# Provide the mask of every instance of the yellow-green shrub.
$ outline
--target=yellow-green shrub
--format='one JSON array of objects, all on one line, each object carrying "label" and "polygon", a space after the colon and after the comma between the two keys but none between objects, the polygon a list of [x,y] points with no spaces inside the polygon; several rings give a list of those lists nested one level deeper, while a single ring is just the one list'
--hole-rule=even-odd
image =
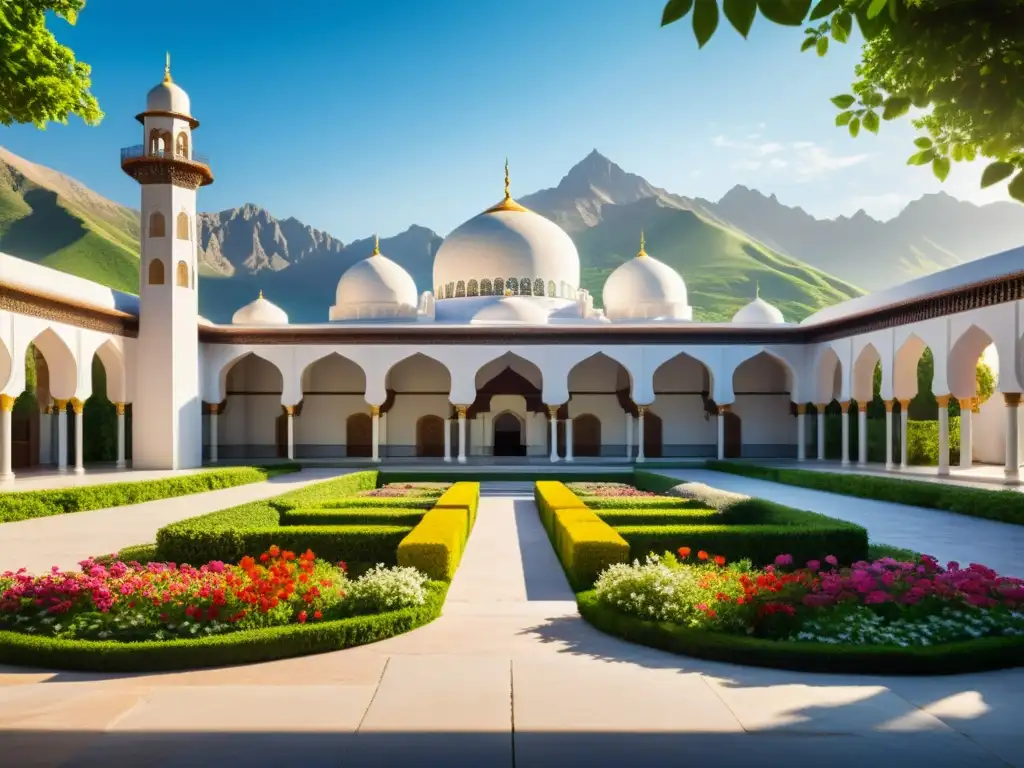
[{"label": "yellow-green shrub", "polygon": [[478,508],[480,492],[480,482],[456,482],[438,498],[434,505],[433,509],[458,508],[464,508],[468,510],[469,518],[469,526],[471,530],[475,522]]},{"label": "yellow-green shrub", "polygon": [[582,508],[586,506],[581,499],[561,482],[555,481],[536,481],[534,491],[535,502],[538,508],[542,523],[553,540],[554,533],[554,511],[558,509]]},{"label": "yellow-green shrub", "polygon": [[434,508],[427,512],[417,526],[399,543],[397,555],[399,565],[417,568],[434,580],[449,581],[453,578],[460,561],[473,525],[479,501],[479,482],[461,482],[454,485],[440,498]]}]

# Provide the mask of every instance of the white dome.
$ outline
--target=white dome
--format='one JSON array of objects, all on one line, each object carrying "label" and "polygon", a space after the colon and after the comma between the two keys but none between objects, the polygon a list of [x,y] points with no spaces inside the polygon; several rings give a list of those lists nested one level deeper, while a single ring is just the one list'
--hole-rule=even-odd
[{"label": "white dome", "polygon": [[779,309],[759,297],[743,307],[734,315],[732,322],[742,324],[780,324],[785,323],[784,317]]},{"label": "white dome", "polygon": [[281,308],[264,298],[263,298],[262,290],[256,300],[244,306],[234,313],[231,324],[240,325],[287,325],[289,321],[287,314]]},{"label": "white dome", "polygon": [[499,325],[516,324],[540,325],[548,323],[548,312],[541,304],[525,297],[508,296],[487,305],[475,314],[470,321],[473,324],[495,324]]},{"label": "white dome", "polygon": [[506,285],[513,277],[520,284],[525,277],[530,280],[530,296],[539,278],[543,283],[545,296],[553,295],[558,298],[575,299],[580,280],[580,265],[578,253],[570,237],[558,225],[516,203],[509,194],[506,174],[506,196],[503,201],[459,226],[444,241],[435,256],[433,274],[436,299],[472,295],[474,285],[478,291],[483,280],[493,287],[495,280],[500,278]]},{"label": "white dome", "polygon": [[692,320],[692,309],[688,304],[687,290],[683,278],[671,267],[647,254],[644,249],[644,242],[641,234],[641,247],[637,256],[616,268],[608,278],[603,288],[602,301],[607,317],[612,320],[635,319],[667,319]]},{"label": "white dome", "polygon": [[163,82],[151,89],[147,96],[146,112],[166,112],[191,117],[189,96],[183,89],[171,80],[168,63]]},{"label": "white dome", "polygon": [[415,318],[417,314],[418,294],[414,280],[405,269],[387,257],[380,254],[379,245],[375,244],[374,252],[371,256],[355,264],[344,273],[338,283],[336,291],[336,304],[330,310],[330,320],[398,318]]}]

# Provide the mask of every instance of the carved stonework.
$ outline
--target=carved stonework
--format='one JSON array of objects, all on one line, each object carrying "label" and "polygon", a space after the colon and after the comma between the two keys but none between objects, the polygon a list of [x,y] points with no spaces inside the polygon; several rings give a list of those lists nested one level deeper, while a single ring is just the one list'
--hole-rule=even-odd
[{"label": "carved stonework", "polygon": [[374,405],[370,405],[371,416],[379,417],[381,411],[380,406]]},{"label": "carved stonework", "polygon": [[82,414],[84,409],[84,403],[80,400],[76,398],[69,400],[72,406],[73,412],[77,415]]},{"label": "carved stonework", "polygon": [[456,406],[457,415],[459,419],[465,419],[467,414],[467,406]]},{"label": "carved stonework", "polygon": [[11,412],[13,409],[16,398],[10,395],[4,394],[0,394],[0,411]]},{"label": "carved stonework", "polygon": [[0,286],[0,310],[5,310],[15,314],[27,315],[113,335],[135,337],[138,332],[138,322],[136,318],[115,310],[106,311],[79,306],[59,299],[35,295],[29,292],[7,286]]},{"label": "carved stonework", "polygon": [[194,190],[201,186],[212,183],[213,178],[209,168],[198,164],[185,163],[178,160],[168,160],[148,157],[127,161],[122,165],[123,170],[140,184],[168,184],[187,189]]},{"label": "carved stonework", "polygon": [[124,402],[116,402],[115,407],[117,416],[125,416],[126,405]]},{"label": "carved stonework", "polygon": [[885,408],[887,413],[892,413],[894,405],[894,400],[883,400]]}]

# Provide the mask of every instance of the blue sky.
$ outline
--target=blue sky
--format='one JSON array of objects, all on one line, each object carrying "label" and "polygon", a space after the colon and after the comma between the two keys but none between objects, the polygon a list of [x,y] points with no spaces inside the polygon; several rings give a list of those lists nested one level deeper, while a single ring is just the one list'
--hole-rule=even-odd
[{"label": "blue sky", "polygon": [[415,223],[445,233],[501,196],[504,158],[510,159],[515,194],[553,185],[594,147],[623,167],[675,193],[717,199],[736,183],[752,186],[821,217],[853,214],[859,207],[880,218],[892,217],[909,200],[940,189],[977,202],[1005,198],[1005,190],[977,191],[978,169],[956,167],[944,186],[925,169],[907,167],[913,132],[908,124],[885,125],[881,135],[853,139],[835,126],[830,96],[847,91],[860,46],[835,46],[826,59],[799,53],[801,30],[775,27],[758,18],[748,42],[725,26],[698,52],[688,21],[660,29],[661,0],[519,0],[515,4],[456,0],[338,0],[142,3],[131,0],[89,0],[75,28],[55,21],[57,36],[93,67],[93,90],[107,115],[99,127],[87,128],[76,117],[68,126],[0,128],[0,143],[19,155],[62,171],[118,202],[137,206],[138,189],[118,168],[118,148],[142,142],[141,127],[132,117],[143,109],[146,91],[161,79],[165,50],[171,51],[173,78],[188,91],[201,126],[194,137],[197,151],[210,156],[217,183],[201,191],[200,209],[210,211],[255,202],[282,218],[290,215],[347,241],[378,231],[388,237]]}]

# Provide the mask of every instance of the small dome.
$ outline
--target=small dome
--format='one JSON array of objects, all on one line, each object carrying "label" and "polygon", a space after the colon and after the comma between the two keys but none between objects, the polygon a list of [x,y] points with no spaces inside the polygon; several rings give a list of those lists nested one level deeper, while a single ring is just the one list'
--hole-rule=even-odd
[{"label": "small dome", "polygon": [[344,273],[338,283],[336,291],[336,304],[330,310],[330,320],[398,318],[413,318],[417,317],[418,293],[414,280],[404,268],[380,253],[379,242],[375,240],[375,247],[371,256],[356,263]]},{"label": "small dome", "polygon": [[785,320],[781,311],[771,304],[762,299],[758,295],[753,301],[743,307],[734,315],[732,322],[742,324],[756,325],[769,324],[784,324]]},{"label": "small dome", "polygon": [[525,297],[509,296],[489,304],[474,315],[470,321],[473,324],[492,324],[499,325],[518,324],[539,325],[548,324],[548,310],[539,303]]},{"label": "small dome", "polygon": [[287,325],[289,321],[287,314],[281,308],[264,298],[261,290],[256,300],[244,306],[234,313],[231,324],[238,325],[252,325],[256,326],[277,325]]},{"label": "small dome", "polygon": [[639,319],[692,320],[692,309],[688,304],[687,290],[683,278],[671,267],[647,254],[644,248],[644,238],[641,232],[641,245],[637,256],[616,268],[605,282],[602,295],[605,312],[610,320]]},{"label": "small dome", "polygon": [[147,98],[146,112],[167,112],[191,118],[190,105],[190,99],[187,93],[179,86],[173,82],[170,73],[170,57],[168,53],[163,81],[149,91]]}]

